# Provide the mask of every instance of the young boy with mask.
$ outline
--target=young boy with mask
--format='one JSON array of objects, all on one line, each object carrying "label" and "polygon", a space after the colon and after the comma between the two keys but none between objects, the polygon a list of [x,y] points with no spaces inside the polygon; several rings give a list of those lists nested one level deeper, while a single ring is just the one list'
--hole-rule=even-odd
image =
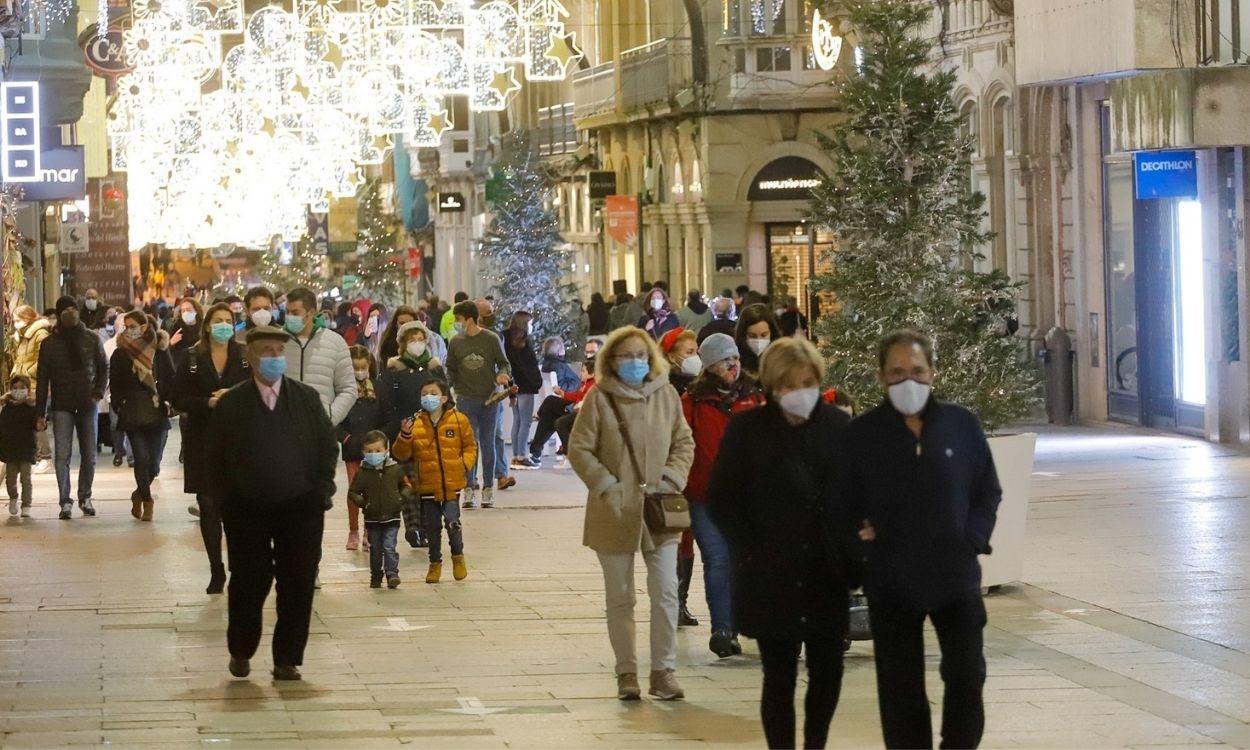
[{"label": "young boy with mask", "polygon": [[9,515],[18,515],[18,478],[21,478],[21,518],[29,517],[32,500],[31,470],[35,455],[36,447],[35,425],[37,416],[30,387],[30,379],[24,375],[15,375],[11,381],[12,390],[0,399],[3,406],[0,410],[0,459],[5,465],[5,477],[9,500]]},{"label": "young boy with mask", "polygon": [[440,582],[442,566],[441,535],[445,524],[452,554],[454,579],[458,581],[467,577],[468,573],[463,552],[463,542],[458,495],[468,484],[469,467],[473,466],[477,458],[477,446],[469,419],[456,409],[449,396],[449,386],[443,380],[431,380],[421,388],[421,410],[416,417],[403,420],[400,435],[393,448],[394,457],[402,462],[413,461],[417,483],[417,491],[421,499],[423,525],[427,540],[430,564],[425,582],[432,584]]},{"label": "young boy with mask", "polygon": [[404,493],[408,491],[409,484],[403,466],[388,457],[388,442],[384,433],[375,429],[366,435],[363,442],[363,461],[349,489],[349,498],[363,511],[370,552],[371,588],[381,588],[384,571],[388,588],[395,590],[401,583],[398,573],[399,557],[396,549]]}]

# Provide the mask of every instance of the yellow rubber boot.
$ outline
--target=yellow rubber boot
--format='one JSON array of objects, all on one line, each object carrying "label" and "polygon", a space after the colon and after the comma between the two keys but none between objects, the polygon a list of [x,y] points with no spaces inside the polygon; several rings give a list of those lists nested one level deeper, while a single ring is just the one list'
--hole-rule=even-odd
[{"label": "yellow rubber boot", "polygon": [[453,576],[456,581],[461,581],[468,577],[468,571],[464,555],[452,555],[453,565]]},{"label": "yellow rubber boot", "polygon": [[426,584],[434,584],[439,583],[441,576],[442,563],[430,563],[426,578]]}]

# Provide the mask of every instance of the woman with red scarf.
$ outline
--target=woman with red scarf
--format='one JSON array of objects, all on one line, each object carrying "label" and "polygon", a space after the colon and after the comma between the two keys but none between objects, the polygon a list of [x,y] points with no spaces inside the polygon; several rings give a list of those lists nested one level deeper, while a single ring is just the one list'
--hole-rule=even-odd
[{"label": "woman with red scarf", "polygon": [[158,334],[145,314],[137,310],[126,313],[123,319],[124,329],[117,348],[110,360],[110,404],[118,415],[118,429],[127,435],[132,451],[136,489],[132,496],[132,516],[143,521],[152,521],[154,501],[150,487],[159,471],[163,440],[170,426],[167,403],[175,380],[174,364],[168,349],[158,349]]}]

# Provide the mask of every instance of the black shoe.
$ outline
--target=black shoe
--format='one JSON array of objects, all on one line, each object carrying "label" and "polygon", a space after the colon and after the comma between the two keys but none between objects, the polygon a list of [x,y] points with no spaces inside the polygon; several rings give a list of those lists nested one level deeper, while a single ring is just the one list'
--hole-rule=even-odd
[{"label": "black shoe", "polygon": [[60,520],[70,520],[72,517],[72,505],[62,505],[59,517]]},{"label": "black shoe", "polygon": [[241,678],[246,678],[250,673],[250,664],[249,659],[237,657],[231,657],[229,663],[229,671],[234,677]]},{"label": "black shoe", "polygon": [[294,666],[284,665],[275,665],[272,672],[274,680],[281,681],[295,681],[303,679],[298,668]]},{"label": "black shoe", "polygon": [[678,627],[697,627],[700,623],[690,612],[687,607],[683,605],[679,611],[679,618]]},{"label": "black shoe", "polygon": [[742,655],[743,651],[742,647],[737,636],[736,635],[731,638],[730,645],[734,656],[735,655]]},{"label": "black shoe", "polygon": [[419,535],[415,546],[419,548],[428,548],[429,542],[427,538],[423,535]]},{"label": "black shoe", "polygon": [[733,634],[727,631],[717,631],[712,634],[709,644],[709,649],[720,658],[726,658],[734,655],[733,646],[732,648]]},{"label": "black shoe", "polygon": [[90,517],[96,517],[96,511],[91,500],[89,498],[88,500],[80,501],[79,506],[83,516]]},{"label": "black shoe", "polygon": [[185,448],[180,448],[178,460],[180,464],[185,462]]},{"label": "black shoe", "polygon": [[211,595],[219,594],[223,593],[227,578],[224,567],[214,567],[211,574],[210,582],[206,589],[206,594]]},{"label": "black shoe", "polygon": [[405,539],[412,548],[418,548],[423,545],[420,544],[421,540],[419,532],[416,528],[408,528],[405,533]]},{"label": "black shoe", "polygon": [[370,588],[382,588],[382,580],[383,580],[381,576],[372,576],[370,580]]},{"label": "black shoe", "polygon": [[114,454],[112,463],[114,467],[120,467],[124,460],[124,456],[121,454]]},{"label": "black shoe", "polygon": [[397,575],[387,577],[387,587],[390,589],[395,589],[401,584],[401,580]]}]

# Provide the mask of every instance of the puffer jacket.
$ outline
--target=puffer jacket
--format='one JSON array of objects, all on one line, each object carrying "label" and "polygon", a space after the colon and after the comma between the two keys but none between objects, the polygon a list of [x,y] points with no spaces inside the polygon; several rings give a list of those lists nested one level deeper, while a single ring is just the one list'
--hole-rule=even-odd
[{"label": "puffer jacket", "polygon": [[[614,377],[601,380],[583,401],[568,446],[569,462],[588,489],[583,544],[597,552],[628,553],[651,550],[676,539],[678,535],[654,535],[647,529],[643,519],[644,491],[640,485],[645,483],[648,491],[680,492],[685,487],[693,456],[694,440],[682,413],[680,399],[665,375],[646,382],[638,389],[627,386]],[[614,398],[622,416],[644,476],[637,477],[624,442],[622,426],[615,416],[608,398]]]},{"label": "puffer jacket", "polygon": [[435,378],[447,382],[447,375],[439,359],[433,356],[424,364],[416,364],[403,357],[393,357],[387,363],[386,369],[380,376],[377,387],[381,413],[386,419],[382,428],[393,442],[399,435],[402,420],[416,416],[421,410],[420,403],[421,388]]},{"label": "puffer jacket", "polygon": [[318,393],[332,424],[340,424],[348,415],[358,396],[358,389],[347,344],[341,336],[327,329],[318,329],[307,342],[299,338],[293,338],[286,346],[287,370],[286,375],[311,387]]},{"label": "puffer jacket", "polygon": [[20,332],[15,334],[16,347],[12,375],[24,375],[33,381],[37,375],[38,356],[42,343],[49,335],[51,331],[51,325],[46,318],[40,317]]},{"label": "puffer jacket", "polygon": [[99,336],[80,323],[70,328],[56,326],[40,348],[38,360],[36,410],[42,416],[50,410],[72,412],[89,407],[104,398],[108,383],[108,365]]},{"label": "puffer jacket", "polygon": [[444,408],[436,425],[429,413],[423,410],[417,417],[410,433],[401,432],[391,449],[394,457],[402,462],[413,461],[418,492],[423,497],[431,497],[442,502],[455,501],[460,490],[467,486],[468,470],[475,465],[477,457],[477,445],[468,417],[453,408]]},{"label": "puffer jacket", "polygon": [[380,468],[363,465],[350,485],[348,497],[363,511],[365,523],[385,523],[401,520],[404,496],[410,492],[406,475],[402,466],[394,461],[388,459]]}]

